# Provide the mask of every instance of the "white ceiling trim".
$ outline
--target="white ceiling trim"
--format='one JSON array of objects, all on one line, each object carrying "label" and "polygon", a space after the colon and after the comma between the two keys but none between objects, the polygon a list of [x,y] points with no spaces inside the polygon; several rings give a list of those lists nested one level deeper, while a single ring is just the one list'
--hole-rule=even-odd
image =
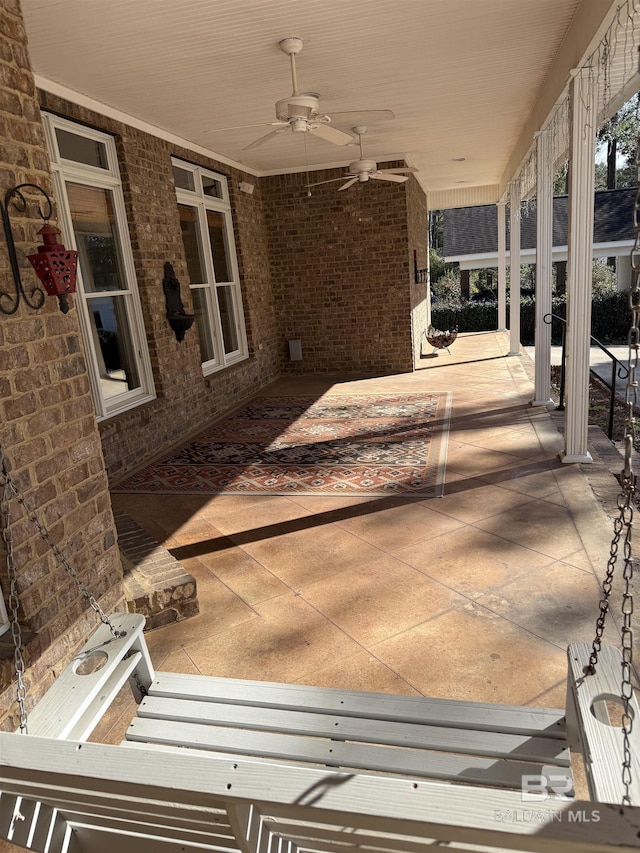
[{"label": "white ceiling trim", "polygon": [[427,192],[429,210],[440,210],[489,204],[495,204],[499,202],[499,185],[476,186],[454,189],[433,191]]},{"label": "white ceiling trim", "polygon": [[38,74],[34,74],[34,78],[36,87],[53,95],[117,121],[200,155],[213,159],[223,164],[242,171],[255,177],[260,177],[262,173],[236,161],[230,159],[212,150],[197,145],[186,139],[131,115],[48,79]]},{"label": "white ceiling trim", "polygon": [[[318,164],[312,164],[285,169],[266,170],[259,172],[260,176],[269,176],[285,174],[298,174],[307,172],[328,170],[332,169],[345,168],[351,163],[359,159],[357,148],[354,148],[347,159],[330,163]],[[407,166],[414,167],[415,163],[411,162],[411,158],[405,153],[392,153],[384,156],[384,158],[375,158],[377,163],[396,161],[401,160],[406,162]]]}]

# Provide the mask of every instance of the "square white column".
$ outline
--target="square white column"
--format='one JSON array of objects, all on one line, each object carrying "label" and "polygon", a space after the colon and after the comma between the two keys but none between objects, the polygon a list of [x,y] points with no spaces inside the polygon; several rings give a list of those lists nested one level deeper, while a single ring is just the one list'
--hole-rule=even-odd
[{"label": "square white column", "polygon": [[595,109],[595,84],[592,68],[585,68],[573,72],[569,90],[570,136],[568,214],[567,313],[566,410],[565,419],[565,447],[560,459],[565,463],[591,462],[592,458],[588,451],[589,365],[590,353],[594,200],[594,171],[596,122]]},{"label": "square white column", "polygon": [[551,324],[544,323],[544,317],[552,312],[552,254],[553,232],[553,170],[550,133],[546,130],[536,134],[536,177],[537,191],[536,214],[536,281],[535,304],[535,385],[533,406],[545,406],[552,405],[550,379]]},{"label": "square white column", "polygon": [[510,349],[509,356],[520,356],[520,351],[520,252],[521,243],[520,236],[520,204],[521,200],[520,185],[520,179],[510,181],[509,190],[510,224],[510,310],[509,314],[510,322]]},{"label": "square white column", "polygon": [[500,202],[497,204],[498,270],[498,330],[502,331],[506,330],[506,202]]}]

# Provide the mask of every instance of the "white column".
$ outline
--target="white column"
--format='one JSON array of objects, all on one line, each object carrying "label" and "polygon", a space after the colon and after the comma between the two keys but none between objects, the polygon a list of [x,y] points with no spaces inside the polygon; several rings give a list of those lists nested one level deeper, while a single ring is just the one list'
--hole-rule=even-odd
[{"label": "white column", "polygon": [[551,326],[544,322],[544,316],[552,312],[552,253],[553,231],[553,168],[550,136],[549,131],[541,131],[536,136],[537,195],[536,212],[536,227],[537,231],[536,250],[535,334],[535,390],[532,406],[543,406],[554,405],[551,398],[550,377]]},{"label": "white column", "polygon": [[[427,278],[426,301],[426,324],[423,329],[428,329],[431,324],[431,301],[432,297],[431,286],[430,261],[430,230],[427,226],[426,233],[426,260]],[[427,208],[426,221],[429,223],[430,210],[429,205],[429,199],[427,194]],[[418,345],[418,349],[420,352],[421,341]]]},{"label": "white column", "polygon": [[565,444],[561,459],[565,463],[593,461],[588,449],[589,362],[590,348],[594,196],[595,121],[594,111],[595,97],[593,71],[586,68],[572,73],[569,95],[570,101],[570,140],[568,214],[567,313],[567,350]]},{"label": "white column", "polygon": [[498,330],[502,331],[506,330],[506,206],[505,202],[498,202],[497,208],[498,250]]},{"label": "white column", "polygon": [[510,229],[510,348],[509,356],[520,356],[520,200],[520,180],[517,179],[509,183]]}]

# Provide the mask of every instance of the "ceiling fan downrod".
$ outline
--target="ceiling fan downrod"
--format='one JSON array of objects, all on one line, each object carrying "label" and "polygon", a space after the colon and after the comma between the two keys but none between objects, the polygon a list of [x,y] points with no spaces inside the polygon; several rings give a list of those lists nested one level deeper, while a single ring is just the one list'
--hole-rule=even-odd
[{"label": "ceiling fan downrod", "polygon": [[296,37],[287,37],[279,41],[279,46],[282,51],[289,56],[293,89],[292,96],[296,96],[300,94],[298,90],[295,56],[303,49],[303,40]]}]

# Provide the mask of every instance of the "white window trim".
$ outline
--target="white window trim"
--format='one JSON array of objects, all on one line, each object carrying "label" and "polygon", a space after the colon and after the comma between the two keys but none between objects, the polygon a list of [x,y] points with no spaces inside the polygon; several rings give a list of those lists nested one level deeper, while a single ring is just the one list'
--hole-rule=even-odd
[{"label": "white window trim", "polygon": [[[248,350],[241,284],[240,280],[227,178],[223,175],[176,158],[171,158],[172,165],[193,175],[195,190],[191,190],[175,187],[178,204],[196,208],[203,267],[204,265],[207,281],[194,285],[190,285],[190,289],[207,289],[215,310],[209,314],[210,325],[214,340],[214,348],[220,358],[202,362],[203,375],[207,376],[248,358]],[[228,259],[232,280],[216,283],[206,223],[206,210],[223,213],[224,215]],[[238,349],[230,353],[225,353],[223,336],[218,307],[216,287],[231,287],[236,333],[239,345]],[[202,177],[212,178],[220,184],[223,195],[221,199],[205,194],[202,187]]]},{"label": "white window trim", "polygon": [[[77,309],[88,365],[88,371],[97,420],[101,421],[129,410],[156,398],[153,376],[138,289],[114,138],[107,134],[50,114],[42,113],[58,204],[59,223],[66,245],[77,249],[65,183],[67,181],[110,190],[114,206],[115,224],[120,244],[124,277],[127,287],[117,294],[127,299],[127,310],[132,346],[137,356],[136,366],[141,387],[107,398],[103,396],[97,367],[98,361],[89,312],[92,296],[85,294],[79,268],[75,304]],[[108,168],[95,167],[62,158],[59,152],[55,130],[60,129],[100,142],[106,147]]]}]

